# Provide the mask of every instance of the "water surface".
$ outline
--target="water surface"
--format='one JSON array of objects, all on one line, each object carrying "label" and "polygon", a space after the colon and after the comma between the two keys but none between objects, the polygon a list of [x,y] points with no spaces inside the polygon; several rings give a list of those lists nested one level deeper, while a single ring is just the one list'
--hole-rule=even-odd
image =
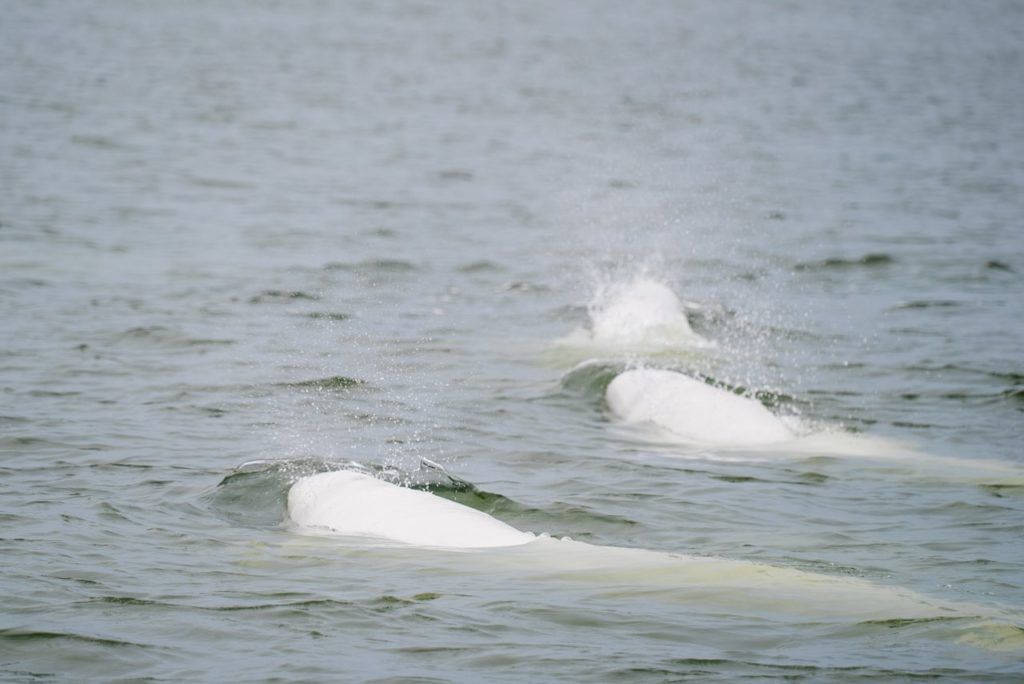
[{"label": "water surface", "polygon": [[[770,3],[236,2],[14,3],[0,25],[0,554],[0,671],[5,680],[324,681],[735,681],[739,678],[860,681],[921,676],[967,681],[1019,681],[1024,590],[1022,412],[1024,408],[1024,118],[1024,10],[1018,2]],[[351,461],[385,468],[525,529],[593,544],[734,560],[861,580],[972,609],[967,615],[923,620],[880,605],[870,620],[818,607],[769,583],[742,593],[655,572],[589,576],[527,566],[510,556],[362,545],[295,534],[284,517],[284,495],[294,478]],[[601,392],[614,373],[637,362],[698,373],[821,429],[895,442],[947,465],[813,453],[724,453],[687,449],[620,428],[606,412]],[[715,346],[686,353],[607,353],[589,370],[571,371],[595,352],[556,343],[587,323],[587,306],[602,286],[641,276],[666,283],[686,302],[692,327]],[[447,480],[419,460],[436,461],[457,479]]]}]

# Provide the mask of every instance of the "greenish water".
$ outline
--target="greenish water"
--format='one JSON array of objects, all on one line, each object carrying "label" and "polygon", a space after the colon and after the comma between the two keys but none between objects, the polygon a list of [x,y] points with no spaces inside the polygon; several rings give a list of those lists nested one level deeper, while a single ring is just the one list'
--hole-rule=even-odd
[{"label": "greenish water", "polygon": [[[1024,677],[1024,458],[1020,450],[1024,404],[1024,85],[1024,5],[939,2],[352,3],[235,1],[220,3],[11,3],[0,26],[0,678],[9,681],[868,681],[924,678],[1011,682]],[[517,550],[441,551],[300,534],[288,524],[284,497],[299,476],[352,467],[444,496],[546,537]],[[684,370],[797,419],[821,438],[810,447],[747,451],[687,447],[615,421],[602,396],[613,376],[636,363]],[[566,345],[602,286],[642,276],[669,285],[684,301],[693,330],[715,344],[681,351]]]}]

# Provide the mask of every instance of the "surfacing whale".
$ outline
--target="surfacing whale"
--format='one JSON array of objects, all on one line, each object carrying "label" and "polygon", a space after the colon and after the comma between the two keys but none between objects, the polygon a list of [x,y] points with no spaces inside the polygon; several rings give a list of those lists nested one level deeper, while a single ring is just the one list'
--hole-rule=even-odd
[{"label": "surfacing whale", "polygon": [[804,618],[826,616],[831,620],[854,621],[887,619],[916,620],[952,619],[965,620],[960,633],[986,649],[1021,651],[1024,637],[1003,615],[985,607],[937,601],[905,589],[878,585],[858,578],[839,577],[745,561],[600,545],[523,532],[480,511],[422,491],[409,489],[359,472],[344,470],[311,475],[297,481],[288,492],[288,512],[294,531],[318,536],[329,535],[363,548],[362,540],[391,542],[384,545],[370,544],[381,553],[425,554],[419,562],[443,561],[435,554],[474,550],[458,562],[461,570],[489,574],[512,573],[518,578],[592,585],[603,600],[658,597],[659,601],[677,603],[690,609],[728,610],[743,613],[780,612]]},{"label": "surfacing whale", "polygon": [[519,545],[534,540],[534,535],[520,531],[482,512],[429,493],[395,485],[356,471],[343,470],[317,474],[300,479],[289,489],[287,505],[289,517],[299,527],[353,537],[365,537],[421,546],[445,548],[484,548]]},{"label": "surfacing whale", "polygon": [[692,350],[714,346],[711,342],[696,333],[690,326],[683,303],[669,287],[653,279],[640,277],[626,282],[613,283],[598,289],[588,306],[589,326],[578,329],[555,343],[557,348],[585,350],[586,354],[657,353]]},{"label": "surfacing whale", "polygon": [[706,458],[737,459],[831,457],[880,463],[887,477],[896,476],[982,484],[1019,486],[1024,484],[1024,472],[1015,464],[976,458],[966,459],[928,454],[894,440],[872,435],[855,434],[838,429],[807,424],[794,417],[779,418],[757,401],[702,382],[679,372],[655,369],[637,369],[622,372],[609,383],[605,391],[605,400],[611,414],[623,424],[654,429],[642,438],[658,444],[671,444],[682,455],[695,451]]},{"label": "surfacing whale", "polygon": [[795,433],[784,421],[770,412],[759,402],[707,384],[678,372],[655,369],[637,369],[623,372],[614,378],[606,389],[606,401],[611,412],[622,421],[635,424],[651,424],[687,441],[712,446],[753,446],[777,443],[795,439]]}]

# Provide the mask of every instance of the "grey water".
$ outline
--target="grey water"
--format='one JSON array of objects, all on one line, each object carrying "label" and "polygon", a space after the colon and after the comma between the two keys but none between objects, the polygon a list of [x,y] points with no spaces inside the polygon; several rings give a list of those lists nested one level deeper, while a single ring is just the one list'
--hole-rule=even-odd
[{"label": "grey water", "polygon": [[[0,673],[4,681],[867,681],[923,678],[995,682],[1024,678],[1024,479],[970,472],[982,462],[1024,472],[1024,4],[1017,2],[379,2],[46,2],[7,2],[0,24]],[[755,597],[707,591],[691,605],[667,587],[507,568],[484,553],[352,546],[343,540],[295,534],[283,506],[295,478],[351,462],[484,510],[518,528],[598,545],[738,560],[870,582],[999,613],[1000,630],[980,635],[957,618],[853,620],[776,596],[775,610],[747,606],[774,593],[769,583]],[[618,431],[601,398],[609,377],[628,364],[670,365],[747,392],[807,422],[965,464],[956,475],[826,453],[770,458],[679,450]],[[600,285],[641,275],[669,284],[687,304],[693,327],[716,346],[685,358],[603,357],[595,367],[555,342],[587,322],[587,305]]]}]

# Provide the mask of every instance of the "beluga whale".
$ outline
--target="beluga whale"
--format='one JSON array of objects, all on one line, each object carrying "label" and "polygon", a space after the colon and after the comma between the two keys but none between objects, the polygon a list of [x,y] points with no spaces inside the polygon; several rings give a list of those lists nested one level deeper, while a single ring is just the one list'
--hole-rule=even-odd
[{"label": "beluga whale", "polygon": [[624,354],[656,354],[694,350],[715,345],[694,331],[689,322],[684,305],[672,289],[663,283],[648,277],[638,277],[631,280],[609,284],[598,289],[588,307],[589,326],[578,329],[555,342],[557,348],[581,350],[589,355],[614,356]]},{"label": "beluga whale", "polygon": [[1024,472],[1015,464],[980,458],[965,459],[924,453],[897,441],[883,437],[853,433],[838,428],[806,422],[793,416],[779,417],[755,399],[737,394],[676,371],[648,368],[625,370],[615,376],[605,389],[605,402],[612,417],[621,424],[648,430],[638,437],[649,442],[681,448],[678,453],[692,455],[694,448],[704,457],[733,459],[741,452],[741,458],[759,460],[765,456],[775,459],[798,459],[812,457],[855,458],[859,463],[857,475],[871,473],[871,462],[878,463],[884,477],[901,476],[992,485],[1021,486],[1024,482]]},{"label": "beluga whale", "polygon": [[340,536],[368,538],[418,546],[457,549],[489,548],[520,545],[535,540],[535,535],[517,529],[480,511],[423,491],[411,489],[380,480],[370,475],[350,470],[341,470],[317,474],[300,479],[288,491],[287,510],[293,524],[308,531],[319,531]]},{"label": "beluga whale", "polygon": [[793,440],[797,435],[786,421],[772,413],[758,401],[708,384],[679,372],[657,369],[633,369],[619,374],[607,386],[605,395],[608,408],[614,416],[625,423],[654,426],[681,440],[699,445],[737,447],[767,445]]},{"label": "beluga whale", "polygon": [[802,617],[821,615],[845,620],[971,618],[962,625],[965,637],[991,642],[993,650],[1021,650],[1023,640],[1002,614],[983,607],[938,601],[903,588],[878,585],[856,577],[832,576],[754,562],[594,544],[521,531],[478,510],[421,490],[415,490],[353,470],[338,470],[305,476],[292,484],[287,496],[287,511],[293,531],[306,535],[334,537],[344,545],[389,547],[386,553],[414,554],[424,566],[452,568],[450,553],[474,552],[458,560],[458,572],[500,576],[505,573],[563,586],[592,583],[603,597],[658,597],[659,601],[676,603],[688,610],[719,610],[786,613]]}]

